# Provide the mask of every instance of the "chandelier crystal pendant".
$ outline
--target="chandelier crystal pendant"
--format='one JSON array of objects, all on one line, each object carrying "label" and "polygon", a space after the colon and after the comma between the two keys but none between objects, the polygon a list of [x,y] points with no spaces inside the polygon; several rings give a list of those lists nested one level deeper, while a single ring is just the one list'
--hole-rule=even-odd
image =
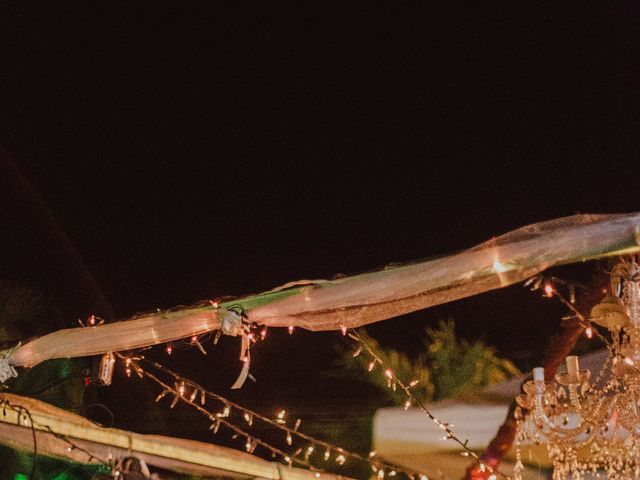
[{"label": "chandelier crystal pendant", "polygon": [[611,291],[591,312],[591,321],[607,329],[612,340],[607,344],[608,356],[599,373],[591,380],[591,371],[581,370],[577,356],[567,356],[566,371],[555,375],[555,382],[545,381],[543,367],[533,368],[533,379],[523,385],[524,393],[516,397],[517,405],[514,414],[517,423],[515,479],[521,480],[524,470],[521,458],[520,445],[525,442],[546,445],[549,457],[553,464],[553,480],[594,478],[625,479],[640,479],[640,267],[634,259],[618,263],[611,274]]}]

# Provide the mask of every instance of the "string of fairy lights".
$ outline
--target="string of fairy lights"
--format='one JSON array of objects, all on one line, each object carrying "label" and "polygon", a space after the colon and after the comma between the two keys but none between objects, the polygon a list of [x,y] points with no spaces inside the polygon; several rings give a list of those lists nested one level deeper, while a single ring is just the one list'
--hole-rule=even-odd
[{"label": "string of fairy lights", "polygon": [[462,440],[453,430],[451,424],[442,421],[435,416],[426,406],[423,401],[413,393],[412,388],[416,386],[418,382],[414,379],[408,383],[402,380],[387,366],[382,358],[376,354],[373,348],[363,339],[355,329],[346,332],[348,336],[357,342],[358,346],[353,354],[356,356],[365,353],[370,356],[371,360],[368,366],[368,371],[372,372],[378,367],[387,381],[387,387],[395,391],[399,388],[406,396],[406,400],[404,404],[405,411],[413,406],[419,409],[439,428],[445,433],[443,440],[449,440],[458,444],[462,449],[461,455],[475,459],[479,466],[480,471],[489,473],[488,480],[496,480],[498,475],[508,479],[512,477],[498,470],[493,469],[492,467],[481,460],[477,453],[468,446],[469,440]]},{"label": "string of fairy lights", "polygon": [[49,425],[45,425],[35,421],[29,409],[22,405],[15,404],[3,397],[0,401],[0,409],[6,417],[6,409],[14,411],[17,414],[18,422],[23,425],[31,428],[33,439],[33,457],[30,478],[35,478],[34,475],[37,467],[38,449],[36,430],[43,431],[66,443],[68,452],[75,451],[85,454],[87,458],[86,463],[102,466],[107,471],[117,475],[114,471],[114,466],[111,461],[104,460],[77,444],[67,436],[53,430]]},{"label": "string of fairy lights", "polygon": [[[272,457],[279,458],[290,466],[297,464],[316,472],[325,471],[312,463],[320,457],[318,451],[324,450],[322,457],[326,469],[331,458],[339,466],[344,465],[348,459],[368,464],[375,475],[381,479],[403,474],[410,479],[428,480],[428,476],[423,473],[411,470],[380,460],[374,451],[365,456],[311,436],[299,431],[300,422],[298,419],[293,427],[288,426],[284,420],[285,410],[281,410],[275,420],[237,404],[156,362],[148,360],[141,355],[131,356],[116,354],[124,361],[127,377],[134,372],[140,377],[150,379],[162,389],[155,401],[159,401],[168,396],[172,396],[171,409],[181,402],[192,408],[211,422],[210,430],[214,433],[218,432],[220,426],[224,426],[233,432],[235,437],[245,437],[245,451],[253,453],[259,445],[270,453]],[[414,380],[405,381],[397,377],[395,373],[387,367],[384,361],[364,339],[355,330],[341,327],[342,335],[348,336],[358,344],[353,356],[365,353],[371,357],[368,372],[381,371],[387,381],[387,386],[395,391],[399,389],[406,394],[405,410],[413,406],[422,411],[446,435],[441,439],[455,441],[462,449],[461,455],[474,458],[481,472],[486,472],[488,480],[495,480],[499,476],[509,479],[511,477],[487,464],[468,446],[469,440],[460,438],[452,429],[452,425],[437,418],[411,390],[418,382]],[[289,453],[256,436],[233,421],[231,414],[234,410],[241,413],[246,425],[251,427],[254,420],[258,420],[284,432],[287,446],[293,446],[293,439],[297,438],[306,444],[298,448],[293,453]],[[248,338],[251,344],[266,337],[266,327],[259,327],[255,325],[245,325]],[[207,397],[222,405],[222,410],[214,411],[205,406]],[[151,368],[171,378],[172,385],[147,369]],[[206,353],[196,337],[190,339],[190,345],[198,347],[201,352]],[[173,345],[168,343],[165,347],[166,354],[172,355]],[[294,329],[292,325],[288,329],[289,334],[293,334]]]},{"label": "string of fairy lights", "polygon": [[[596,326],[576,308],[575,303],[576,299],[575,294],[576,288],[576,284],[565,281],[556,277],[548,277],[541,275],[537,275],[526,281],[522,286],[529,287],[531,291],[543,290],[543,296],[547,298],[555,298],[570,310],[571,314],[562,318],[566,320],[573,318],[577,319],[584,332],[588,339],[592,339],[595,335],[607,348],[612,343],[603,335],[602,335]],[[568,299],[562,292],[559,286],[565,287],[568,291]]]},{"label": "string of fairy lights", "polygon": [[[129,357],[119,354],[119,358],[123,359],[127,368],[142,378],[147,378],[162,388],[155,401],[159,401],[166,397],[172,397],[171,408],[182,402],[207,418],[210,423],[210,429],[215,435],[222,425],[231,430],[235,437],[243,437],[245,441],[245,451],[253,454],[257,447],[262,447],[273,457],[279,458],[290,466],[297,464],[317,473],[326,471],[316,465],[321,461],[327,467],[332,460],[339,466],[345,465],[349,460],[368,464],[375,475],[381,479],[402,474],[411,479],[429,480],[426,474],[395,465],[377,458],[375,451],[366,456],[354,452],[299,431],[301,422],[298,418],[293,426],[287,425],[286,410],[280,410],[275,419],[270,418],[255,411],[240,405],[214,392],[210,391],[193,381],[156,362],[140,357]],[[304,443],[291,453],[287,452],[260,438],[247,429],[253,425],[254,421],[260,421],[275,429],[282,431],[287,446],[294,447],[294,440]],[[221,406],[219,410],[210,409],[206,399],[211,399]],[[247,427],[240,427],[233,414],[238,413]],[[150,369],[169,377],[173,385],[162,379]]]}]

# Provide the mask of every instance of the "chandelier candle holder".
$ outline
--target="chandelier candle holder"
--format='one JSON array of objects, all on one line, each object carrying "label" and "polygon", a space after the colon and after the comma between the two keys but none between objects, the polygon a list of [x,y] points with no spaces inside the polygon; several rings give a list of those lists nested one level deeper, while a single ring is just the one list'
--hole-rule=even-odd
[{"label": "chandelier candle holder", "polygon": [[517,424],[516,444],[517,454],[514,479],[521,480],[524,470],[521,458],[520,446],[525,442],[546,445],[549,457],[553,463],[553,480],[596,478],[606,478],[618,480],[640,479],[640,271],[640,270],[636,260],[627,260],[618,264],[611,274],[611,292],[592,309],[590,321],[608,329],[612,341],[607,343],[608,358],[592,382],[590,370],[581,370],[578,357],[574,355],[566,357],[566,371],[555,375],[555,382],[545,381],[544,368],[533,368],[533,379],[523,385],[524,393],[516,397],[517,406],[514,413]]}]

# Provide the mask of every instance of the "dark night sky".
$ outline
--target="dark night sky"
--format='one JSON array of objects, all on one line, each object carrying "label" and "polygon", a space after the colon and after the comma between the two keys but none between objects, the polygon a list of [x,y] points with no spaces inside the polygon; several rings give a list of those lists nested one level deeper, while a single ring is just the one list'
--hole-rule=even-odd
[{"label": "dark night sky", "polygon": [[[79,280],[68,249],[73,245],[109,301],[115,318],[227,294],[244,294],[267,289],[290,280],[357,272],[459,250],[526,224],[576,213],[640,211],[640,94],[640,5],[637,1],[523,2],[443,2],[370,3],[318,2],[139,3],[123,8],[103,3],[1,7],[0,142],[61,227],[53,230],[5,159],[1,164],[3,185],[0,277],[53,294],[68,324],[99,309],[85,281]],[[427,323],[454,315],[463,336],[482,337],[513,357],[530,342],[541,347],[563,313],[518,287],[383,323],[370,331],[393,345],[411,349]],[[304,344],[327,342],[327,335],[302,334],[279,342],[297,363],[324,350]]]}]

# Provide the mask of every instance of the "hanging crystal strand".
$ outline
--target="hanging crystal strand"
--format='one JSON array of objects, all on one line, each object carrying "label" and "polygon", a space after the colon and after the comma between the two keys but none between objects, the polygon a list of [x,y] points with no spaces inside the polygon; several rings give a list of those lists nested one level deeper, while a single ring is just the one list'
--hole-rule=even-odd
[{"label": "hanging crystal strand", "polygon": [[639,290],[640,286],[637,278],[640,273],[640,268],[636,262],[632,261],[628,266],[627,279],[624,283],[623,289],[626,302],[628,306],[631,326],[629,334],[633,353],[633,360],[637,360],[640,353],[640,294]]},{"label": "hanging crystal strand", "polygon": [[521,442],[525,435],[523,428],[522,413],[519,406],[517,407],[514,414],[516,421],[516,436],[515,440],[516,454],[516,462],[513,470],[514,480],[523,480],[522,475],[524,471],[524,468],[521,457]]},{"label": "hanging crystal strand", "polygon": [[578,386],[576,385],[570,385],[569,388],[569,397],[571,405],[575,408],[580,412],[582,411],[582,407],[580,401],[578,391]]}]

